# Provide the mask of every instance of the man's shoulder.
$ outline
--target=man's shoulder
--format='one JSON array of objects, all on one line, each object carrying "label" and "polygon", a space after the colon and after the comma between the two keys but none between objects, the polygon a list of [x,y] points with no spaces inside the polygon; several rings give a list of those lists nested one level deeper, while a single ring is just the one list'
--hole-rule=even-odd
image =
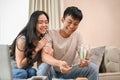
[{"label": "man's shoulder", "polygon": [[73,34],[77,36],[81,36],[81,35],[80,31],[75,31]]},{"label": "man's shoulder", "polygon": [[59,32],[59,30],[48,30],[48,34],[55,34]]}]

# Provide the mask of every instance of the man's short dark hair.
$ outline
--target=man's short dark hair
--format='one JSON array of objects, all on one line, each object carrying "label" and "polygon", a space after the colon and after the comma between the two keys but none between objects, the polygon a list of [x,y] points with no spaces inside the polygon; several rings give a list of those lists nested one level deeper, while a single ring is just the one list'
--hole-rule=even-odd
[{"label": "man's short dark hair", "polygon": [[72,6],[71,7],[67,7],[64,12],[63,16],[64,20],[66,16],[70,16],[74,19],[81,21],[83,17],[82,11],[76,7]]}]

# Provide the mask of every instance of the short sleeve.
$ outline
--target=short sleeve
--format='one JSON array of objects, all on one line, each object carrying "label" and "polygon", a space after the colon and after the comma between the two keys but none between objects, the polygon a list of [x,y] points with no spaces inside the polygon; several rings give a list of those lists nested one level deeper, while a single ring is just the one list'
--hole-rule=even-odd
[{"label": "short sleeve", "polygon": [[45,36],[46,39],[47,37],[48,41],[46,44],[46,46],[48,46],[52,47],[52,39],[50,35],[50,32],[48,31]]},{"label": "short sleeve", "polygon": [[26,42],[25,36],[20,36],[22,35],[18,36],[16,42],[16,46],[18,50],[23,51],[25,50],[25,40]]}]

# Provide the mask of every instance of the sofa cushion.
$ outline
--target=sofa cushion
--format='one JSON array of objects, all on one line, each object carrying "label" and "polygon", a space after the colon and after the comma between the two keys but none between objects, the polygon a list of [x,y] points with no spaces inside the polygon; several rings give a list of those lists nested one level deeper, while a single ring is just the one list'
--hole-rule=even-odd
[{"label": "sofa cushion", "polygon": [[91,62],[95,63],[97,66],[99,68],[101,64],[103,56],[105,52],[105,46],[101,46],[99,47],[98,47],[91,49],[92,57],[90,58]]},{"label": "sofa cushion", "polygon": [[106,71],[109,72],[116,72],[120,71],[120,49],[115,47],[109,47],[111,46],[107,47],[106,46],[105,55],[105,61]]}]

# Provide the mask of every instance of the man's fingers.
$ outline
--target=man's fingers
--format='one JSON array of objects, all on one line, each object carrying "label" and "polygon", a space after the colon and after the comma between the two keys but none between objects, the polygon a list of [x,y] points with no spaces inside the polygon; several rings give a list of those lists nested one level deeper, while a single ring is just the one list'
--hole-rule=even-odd
[{"label": "man's fingers", "polygon": [[89,61],[87,60],[81,60],[78,65],[81,67],[84,67],[88,65],[89,63]]},{"label": "man's fingers", "polygon": [[67,68],[63,67],[61,70],[62,73],[66,73],[70,72],[71,68]]},{"label": "man's fingers", "polygon": [[62,73],[66,73],[70,72],[70,71],[72,67],[68,66],[66,62],[63,61],[61,65],[60,69]]}]

